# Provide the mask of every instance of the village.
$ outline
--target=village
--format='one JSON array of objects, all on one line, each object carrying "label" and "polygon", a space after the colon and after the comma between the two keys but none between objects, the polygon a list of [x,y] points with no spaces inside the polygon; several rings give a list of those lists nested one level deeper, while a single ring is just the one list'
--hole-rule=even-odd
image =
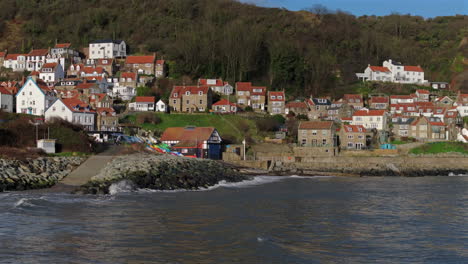
[{"label": "village", "polygon": [[[322,97],[314,95],[304,95],[304,100],[287,100],[288,94],[284,91],[273,91],[264,86],[258,86],[251,82],[237,82],[233,84],[219,78],[199,78],[196,84],[174,85],[167,99],[153,96],[139,96],[137,90],[167,76],[167,65],[164,59],[155,54],[145,55],[128,55],[125,41],[108,39],[89,42],[89,47],[78,50],[69,43],[57,43],[53,48],[35,49],[26,54],[0,53],[0,65],[9,73],[29,73],[20,79],[10,79],[0,82],[0,102],[2,111],[32,115],[45,122],[59,118],[79,125],[98,142],[113,142],[125,140],[126,136],[124,132],[136,129],[132,136],[144,135],[151,150],[198,158],[221,159],[234,162],[249,159],[262,159],[247,155],[247,149],[253,148],[256,143],[267,143],[279,146],[268,149],[255,151],[271,159],[276,155],[298,162],[314,156],[334,157],[346,151],[368,153],[386,152],[395,154],[396,146],[403,143],[456,141],[468,143],[468,131],[465,127],[464,117],[468,117],[468,94],[451,91],[449,82],[431,82],[425,79],[423,67],[417,66],[408,66],[390,59],[383,62],[381,66],[368,66],[363,73],[356,73],[357,79],[363,82],[384,82],[400,84],[415,84],[420,88],[408,94],[346,94],[341,98]],[[203,115],[253,115],[257,117],[282,116],[284,120],[294,119],[298,122],[295,127],[279,126],[260,142],[223,142],[223,135],[215,126],[197,127],[189,123],[179,127],[168,127],[158,136],[149,135],[138,126],[121,122],[127,115],[141,112],[169,115],[190,114],[196,119]]]}]

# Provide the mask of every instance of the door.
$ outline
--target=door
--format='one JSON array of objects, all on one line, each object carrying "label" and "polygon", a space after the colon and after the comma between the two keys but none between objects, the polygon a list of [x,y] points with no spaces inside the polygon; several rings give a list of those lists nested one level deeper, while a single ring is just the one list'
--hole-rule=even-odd
[{"label": "door", "polygon": [[209,159],[218,160],[221,158],[221,145],[219,144],[209,144],[208,147],[208,157]]}]

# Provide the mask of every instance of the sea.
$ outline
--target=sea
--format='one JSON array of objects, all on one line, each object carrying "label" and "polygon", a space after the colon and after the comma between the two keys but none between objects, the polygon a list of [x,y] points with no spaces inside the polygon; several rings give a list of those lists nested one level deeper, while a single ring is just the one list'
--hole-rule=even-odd
[{"label": "sea", "polygon": [[12,192],[0,193],[0,263],[204,263],[415,263],[468,263],[468,177],[455,175],[442,177],[420,177],[416,178],[390,177],[349,178],[345,177],[281,177],[261,176],[239,183],[222,182],[211,188],[194,191],[176,190],[170,191],[134,190],[115,184],[110,195],[75,195],[63,193]]}]

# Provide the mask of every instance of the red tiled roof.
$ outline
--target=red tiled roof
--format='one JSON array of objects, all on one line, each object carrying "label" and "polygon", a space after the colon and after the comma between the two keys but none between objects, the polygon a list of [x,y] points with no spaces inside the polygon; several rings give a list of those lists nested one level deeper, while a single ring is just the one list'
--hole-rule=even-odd
[{"label": "red tiled roof", "polygon": [[344,128],[344,132],[351,132],[353,133],[366,132],[366,130],[364,126],[360,125],[344,125],[343,128]]},{"label": "red tiled roof", "polygon": [[226,99],[221,99],[221,100],[213,104],[213,106],[223,106],[228,105],[233,106],[237,106],[236,104],[231,102]]},{"label": "red tiled roof", "polygon": [[360,99],[362,102],[362,95],[358,94],[344,94],[343,98],[344,100],[355,99]]},{"label": "red tiled roof", "polygon": [[11,95],[12,94],[11,91],[7,90],[5,87],[1,86],[0,87],[0,94],[6,94]]},{"label": "red tiled roof", "polygon": [[93,74],[95,72],[98,74],[100,74],[104,72],[104,68],[100,67],[82,67],[80,71],[85,73],[88,74]]},{"label": "red tiled roof", "polygon": [[144,64],[148,63],[152,64],[154,63],[156,59],[155,56],[127,56],[125,63],[128,64]]},{"label": "red tiled roof", "polygon": [[114,109],[112,108],[96,108],[96,111],[99,115],[104,116],[115,116],[116,113]]},{"label": "red tiled roof", "polygon": [[[282,91],[270,91],[268,94],[268,100],[271,101],[285,101],[285,93]],[[280,98],[279,100],[278,96],[282,96],[281,100]],[[272,98],[272,96],[275,96],[275,99]]]},{"label": "red tiled roof", "polygon": [[129,79],[127,78],[129,78],[133,80],[136,80],[137,76],[137,73],[129,72],[122,72],[121,74],[121,78]]},{"label": "red tiled roof", "polygon": [[452,117],[456,117],[458,114],[458,112],[456,111],[447,111],[445,115],[445,117],[450,117],[448,118]]},{"label": "red tiled roof", "polygon": [[148,97],[141,96],[137,96],[135,102],[154,103],[155,101],[155,97],[153,96],[146,96]]},{"label": "red tiled roof", "polygon": [[31,76],[39,76],[40,73],[37,71],[33,71],[28,75]]},{"label": "red tiled roof", "polygon": [[6,53],[7,52],[0,52],[0,57],[5,57]]},{"label": "red tiled roof", "polygon": [[353,116],[381,116],[385,115],[386,110],[368,110],[362,109],[364,110],[359,110],[354,113]]},{"label": "red tiled roof", "polygon": [[104,79],[102,76],[88,76],[83,78],[86,80],[89,81],[100,81]]},{"label": "red tiled roof", "polygon": [[[191,96],[193,94],[198,94],[199,91],[203,92],[203,94],[207,94],[210,89],[208,86],[174,86],[174,87],[171,93],[171,98],[181,98],[182,95],[186,95],[185,94],[187,91],[190,92]],[[174,95],[177,93],[177,96]]]},{"label": "red tiled roof", "polygon": [[344,121],[352,121],[352,117],[342,117],[341,120]]},{"label": "red tiled roof", "polygon": [[25,56],[25,54],[7,54],[5,58],[5,60],[17,60],[17,57],[20,56]]},{"label": "red tiled roof", "polygon": [[209,139],[215,129],[214,127],[190,127],[192,128],[186,127],[168,127],[163,133],[161,137],[161,141],[196,141],[200,144]]},{"label": "red tiled roof", "polygon": [[95,83],[81,83],[77,85],[76,84],[75,89],[89,89],[97,86],[96,85]]},{"label": "red tiled roof", "polygon": [[414,98],[410,95],[392,95],[391,94],[390,99],[412,99]]},{"label": "red tiled roof", "polygon": [[31,50],[30,53],[27,54],[27,56],[46,56],[48,53],[48,49],[34,49],[36,50]]},{"label": "red tiled roof", "polygon": [[434,107],[434,103],[432,102],[417,102],[413,103],[419,108],[420,107]]},{"label": "red tiled roof", "polygon": [[[222,80],[221,79],[203,79],[199,79],[199,83],[200,85],[213,86],[223,86],[224,84]],[[214,80],[216,82],[213,84],[208,84],[208,81],[210,80],[210,81]]]},{"label": "red tiled roof", "polygon": [[370,103],[389,103],[389,98],[387,97],[373,97],[369,99]]},{"label": "red tiled roof", "polygon": [[424,72],[422,68],[419,66],[404,66],[404,71],[420,72]]},{"label": "red tiled roof", "polygon": [[288,108],[303,108],[307,109],[308,107],[306,103],[304,102],[290,102],[288,103],[287,103],[285,107]]},{"label": "red tiled roof", "polygon": [[165,60],[158,60],[157,59],[156,64],[160,65],[165,63]]},{"label": "red tiled roof", "polygon": [[44,72],[43,70],[47,68],[55,69],[56,68],[58,64],[56,63],[45,63],[42,67],[40,71],[43,72]]},{"label": "red tiled roof", "polygon": [[377,72],[390,72],[390,71],[387,67],[377,66],[369,66],[372,71]]},{"label": "red tiled roof", "polygon": [[71,45],[71,43],[58,43],[60,44],[56,44],[55,47],[56,48],[69,48]]},{"label": "red tiled roof", "polygon": [[92,102],[99,102],[103,100],[106,96],[106,94],[104,93],[94,93],[89,96],[89,101]]},{"label": "red tiled roof", "polygon": [[237,82],[236,85],[236,90],[239,91],[250,91],[252,86],[252,83],[250,82]]},{"label": "red tiled roof", "polygon": [[435,126],[444,126],[446,125],[442,122],[430,122],[429,121],[430,125]]},{"label": "red tiled roof", "polygon": [[[68,98],[66,99],[61,99],[64,104],[73,112],[80,112],[84,113],[88,112],[95,112],[95,110],[91,109],[89,105],[86,103],[76,98]],[[88,106],[89,110],[86,109]]]},{"label": "red tiled roof", "polygon": [[331,129],[333,125],[333,122],[331,121],[302,121],[299,125],[299,129]]},{"label": "red tiled roof", "polygon": [[421,94],[430,94],[428,90],[420,89],[416,91],[416,93]]}]

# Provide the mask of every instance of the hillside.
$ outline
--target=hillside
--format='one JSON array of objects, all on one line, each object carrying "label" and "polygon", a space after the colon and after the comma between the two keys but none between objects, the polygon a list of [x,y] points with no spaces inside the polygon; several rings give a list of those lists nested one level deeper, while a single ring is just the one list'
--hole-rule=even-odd
[{"label": "hillside", "polygon": [[76,48],[86,46],[89,41],[99,38],[123,39],[129,44],[131,53],[157,52],[168,61],[171,77],[221,77],[232,82],[249,80],[278,89],[286,89],[290,95],[297,96],[313,93],[336,96],[356,81],[354,73],[362,71],[368,63],[379,64],[385,59],[391,58],[409,65],[420,65],[425,68],[427,79],[435,81],[450,81],[454,77],[463,79],[455,84],[463,83],[466,68],[466,46],[462,40],[467,35],[468,21],[467,16],[441,17],[430,19],[406,15],[393,15],[382,17],[368,16],[358,17],[342,12],[328,12],[324,10],[316,10],[293,12],[282,9],[263,8],[230,0],[153,0],[131,1],[78,0],[74,1],[58,0],[39,1],[25,0],[5,0],[0,3],[0,50],[7,48],[12,52],[27,52],[31,48],[51,46],[56,42],[72,42]]}]

